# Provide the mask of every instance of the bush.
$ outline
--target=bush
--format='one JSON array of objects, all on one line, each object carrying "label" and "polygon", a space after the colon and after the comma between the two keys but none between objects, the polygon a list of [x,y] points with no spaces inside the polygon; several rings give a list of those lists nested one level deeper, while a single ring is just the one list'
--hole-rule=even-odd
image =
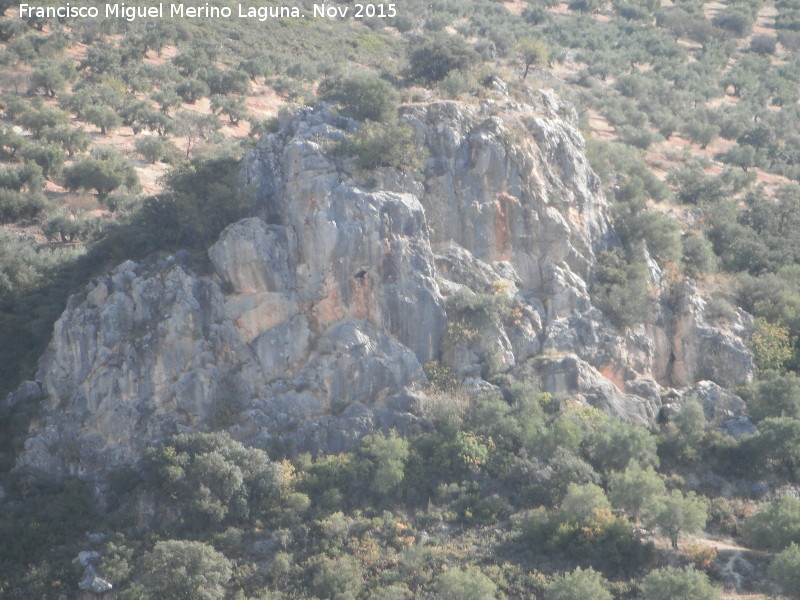
[{"label": "bush", "polygon": [[687,235],[682,241],[682,263],[686,274],[691,277],[697,277],[706,274],[714,273],[716,269],[716,257],[713,250],[713,246],[703,234],[698,235]]},{"label": "bush", "polygon": [[35,192],[40,190],[45,182],[41,168],[35,163],[29,162],[17,167],[12,167],[0,168],[0,188],[8,189],[19,192],[24,190],[28,192]]},{"label": "bush", "polygon": [[365,480],[369,481],[368,489],[380,498],[385,498],[399,486],[403,479],[405,466],[409,456],[408,442],[392,432],[388,437],[380,433],[364,437],[358,450],[359,464],[364,470]]},{"label": "bush", "polygon": [[742,535],[746,544],[751,547],[767,550],[781,550],[793,543],[800,543],[800,501],[788,495],[784,495],[763,507],[742,525]]},{"label": "bush", "polygon": [[752,29],[755,21],[751,14],[735,8],[727,8],[723,10],[712,20],[713,24],[730,32],[737,37],[744,37],[748,35]]},{"label": "bush", "polygon": [[518,41],[516,48],[516,52],[524,66],[524,71],[522,77],[523,82],[529,73],[530,67],[537,65],[547,65],[549,54],[548,46],[540,40],[530,37],[525,37]]},{"label": "bush", "polygon": [[777,555],[769,567],[769,576],[778,584],[781,589],[782,593],[790,598],[796,599],[800,599],[800,548],[797,544],[793,543],[788,547]]},{"label": "bush", "polygon": [[651,299],[647,284],[647,268],[644,263],[628,261],[620,248],[609,251],[603,251],[598,256],[595,280],[591,288],[592,295],[601,307],[617,325],[631,327],[646,321],[651,313]]},{"label": "bush", "polygon": [[475,567],[469,567],[465,569],[452,568],[440,575],[434,585],[437,600],[495,600],[497,592],[497,586],[488,577]]},{"label": "bush", "polygon": [[601,512],[610,509],[611,505],[606,496],[602,488],[594,484],[588,484],[582,485],[574,484],[570,484],[561,505],[560,510],[563,519],[568,520],[573,520],[583,523],[587,522]]},{"label": "bush", "polygon": [[370,170],[382,167],[392,167],[404,172],[418,171],[423,165],[424,152],[417,144],[416,138],[413,130],[409,125],[403,122],[378,123],[374,122],[366,122],[352,138],[340,147],[341,151],[352,153],[356,158],[356,162],[361,169]]},{"label": "bush", "polygon": [[197,79],[186,79],[176,86],[175,91],[185,103],[194,104],[201,98],[208,96],[210,93],[210,88],[204,81]]},{"label": "bush", "polygon": [[665,567],[650,572],[642,581],[642,596],[644,600],[719,600],[721,596],[720,591],[712,585],[706,575],[690,567],[681,568]]},{"label": "bush", "polygon": [[31,74],[29,92],[35,92],[41,90],[50,97],[55,97],[57,92],[62,91],[66,85],[66,79],[57,65],[48,65],[35,69]]},{"label": "bush", "polygon": [[590,461],[599,472],[620,471],[624,469],[632,462],[645,467],[652,465],[658,466],[656,438],[644,427],[624,423],[612,417],[605,420],[595,431],[589,440],[590,452]]},{"label": "bush", "polygon": [[63,126],[55,128],[44,128],[41,133],[41,139],[45,140],[50,143],[57,144],[71,157],[77,153],[87,150],[89,143],[89,138],[82,127],[75,128],[71,126]]},{"label": "bush", "polygon": [[789,335],[789,328],[784,325],[770,322],[759,316],[755,321],[749,344],[759,369],[780,369],[786,362],[792,358],[792,342]]},{"label": "bush", "polygon": [[644,508],[651,510],[658,506],[658,500],[666,494],[666,488],[663,482],[652,466],[648,466],[646,470],[633,461],[624,472],[612,474],[609,479],[609,498],[614,506],[624,509],[629,516],[634,522],[638,522]]},{"label": "bush", "polygon": [[794,373],[782,374],[778,371],[770,370],[760,373],[756,382],[751,386],[742,390],[740,395],[746,401],[750,418],[756,423],[766,418],[782,416],[796,418],[800,418],[800,379]]},{"label": "bush", "polygon": [[59,128],[69,125],[69,116],[61,110],[35,105],[31,107],[26,107],[24,111],[20,114],[17,120],[18,124],[30,132],[33,136],[38,138],[46,128]]},{"label": "bush", "polygon": [[69,477],[60,482],[28,480],[11,480],[10,493],[0,517],[0,536],[8,542],[0,545],[0,559],[7,565],[9,560],[27,568],[37,557],[81,536],[91,526],[97,509],[93,504],[91,490],[82,481]]},{"label": "bush", "polygon": [[283,468],[271,462],[265,452],[252,448],[246,448],[225,434],[198,434],[174,435],[165,445],[147,452],[144,459],[145,469],[152,487],[162,500],[184,514],[186,529],[200,531],[232,524],[245,523],[252,518],[259,518],[277,507],[284,482]]},{"label": "bush", "polygon": [[322,598],[335,599],[341,597],[355,597],[363,585],[363,575],[362,570],[357,560],[351,556],[345,555],[335,559],[326,558],[319,565],[312,583],[314,594]]},{"label": "bush", "polygon": [[571,573],[567,573],[557,578],[548,585],[544,595],[544,600],[612,600],[613,596],[607,589],[608,582],[598,573],[592,569],[583,570],[579,567]]},{"label": "bush", "polygon": [[372,73],[360,73],[344,78],[331,78],[323,80],[320,84],[318,90],[318,95],[321,100],[341,104],[342,108],[342,113],[351,118],[381,122],[387,121],[395,116],[399,102],[399,95],[391,84]]},{"label": "bush", "polygon": [[444,34],[438,34],[424,39],[418,43],[410,44],[411,49],[408,56],[409,64],[407,75],[411,81],[431,85],[443,80],[449,73],[455,70],[464,71],[479,63],[479,57],[476,51],[461,37]]},{"label": "bush", "polygon": [[177,230],[173,234],[177,239],[177,244],[192,248],[204,250],[214,242],[224,227],[246,215],[250,204],[250,198],[241,190],[239,178],[240,160],[229,156],[197,158],[170,171],[164,179],[165,187],[164,192],[158,197],[153,206],[159,205],[164,209],[175,213]]},{"label": "bush", "polygon": [[157,542],[152,550],[144,555],[142,562],[143,575],[142,579],[148,591],[156,597],[165,600],[222,600],[225,596],[225,584],[230,580],[232,573],[232,563],[223,555],[204,542],[169,540]]},{"label": "bush", "polygon": [[777,39],[770,35],[757,35],[752,38],[750,45],[750,50],[759,54],[765,54],[770,55],[775,53],[777,44]]},{"label": "bush", "polygon": [[759,423],[760,433],[745,440],[741,445],[741,450],[755,468],[760,468],[759,473],[770,471],[776,476],[796,482],[800,479],[800,420],[789,417],[774,417],[765,419]]}]

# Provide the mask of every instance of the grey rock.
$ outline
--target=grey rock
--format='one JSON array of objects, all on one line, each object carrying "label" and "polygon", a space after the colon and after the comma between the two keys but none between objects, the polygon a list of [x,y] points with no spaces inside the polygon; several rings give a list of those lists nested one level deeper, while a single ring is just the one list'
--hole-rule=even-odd
[{"label": "grey rock", "polygon": [[82,551],[72,560],[72,564],[79,566],[85,567],[89,566],[92,561],[97,559],[101,557],[101,553],[94,551]]},{"label": "grey rock", "polygon": [[712,381],[724,387],[733,387],[750,382],[755,372],[753,356],[740,336],[709,324],[704,318],[705,302],[698,292],[694,283],[687,279],[674,293],[670,303],[663,303],[661,316],[654,326],[650,336],[655,340],[654,359],[657,367],[654,371],[655,378],[671,387],[683,387],[700,380]]},{"label": "grey rock", "polygon": [[704,409],[705,415],[708,420],[716,423],[728,420],[743,414],[747,407],[741,398],[711,381],[699,381],[683,394],[684,402],[692,400],[697,401]]},{"label": "grey rock", "polygon": [[726,420],[719,424],[718,430],[725,434],[735,437],[739,437],[745,435],[753,435],[758,433],[758,431],[754,424],[745,416],[738,416]]},{"label": "grey rock", "polygon": [[41,387],[39,383],[34,381],[23,381],[17,389],[7,395],[5,402],[6,407],[13,407],[19,404],[39,399],[43,396]]},{"label": "grey rock", "polygon": [[107,539],[107,535],[103,533],[86,533],[87,537],[92,543],[99,544],[103,542]]},{"label": "grey rock", "polygon": [[113,586],[110,582],[96,575],[93,569],[88,568],[78,585],[79,589],[97,594],[102,594],[112,590]]},{"label": "grey rock", "polygon": [[634,423],[645,424],[652,422],[659,409],[657,401],[624,393],[613,383],[590,365],[573,354],[562,358],[544,358],[536,359],[536,369],[542,381],[543,390],[557,396],[573,395],[583,400],[586,404],[600,409],[609,414]]}]

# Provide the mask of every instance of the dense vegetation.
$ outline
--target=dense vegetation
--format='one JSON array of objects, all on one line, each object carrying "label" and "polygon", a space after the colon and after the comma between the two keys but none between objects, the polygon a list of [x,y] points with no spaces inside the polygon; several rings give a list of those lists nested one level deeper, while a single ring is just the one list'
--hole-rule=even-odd
[{"label": "dense vegetation", "polygon": [[[652,431],[630,426],[538,391],[535,380],[508,381],[487,364],[487,373],[505,392],[468,398],[445,366],[426,365],[432,385],[427,432],[407,439],[391,432],[365,437],[355,452],[329,456],[284,456],[245,448],[221,433],[176,436],[112,478],[103,507],[80,480],[44,481],[12,467],[36,405],[0,407],[0,465],[4,493],[0,518],[0,595],[7,598],[54,597],[81,578],[73,557],[88,546],[103,553],[100,569],[125,599],[198,598],[475,599],[536,597],[551,600],[719,598],[723,580],[711,541],[688,542],[690,533],[723,536],[764,554],[749,555],[756,564],[770,563],[761,586],[800,599],[800,500],[778,494],[754,502],[748,481],[766,481],[772,489],[800,484],[800,176],[800,2],[735,0],[720,5],[683,0],[664,5],[648,0],[500,3],[484,0],[409,0],[392,19],[303,21],[175,20],[158,21],[2,19],[0,25],[0,394],[30,375],[70,294],[115,263],[183,248],[192,269],[206,269],[205,251],[224,225],[249,212],[245,193],[237,193],[238,160],[286,102],[336,104],[342,114],[364,123],[337,151],[353,154],[363,170],[386,166],[417,172],[425,159],[396,113],[399,103],[441,97],[468,101],[493,94],[486,84],[499,75],[521,99],[524,85],[556,87],[576,105],[588,142],[587,152],[613,203],[619,245],[599,256],[591,295],[619,327],[637,327],[651,319],[652,290],[647,286],[648,257],[669,277],[691,276],[713,294],[706,313],[722,324],[735,318],[737,305],[755,316],[750,342],[760,369],[756,382],[740,391],[760,435],[733,439],[705,428],[703,408],[689,403],[670,423]],[[511,309],[486,294],[452,299],[448,309],[494,319]],[[156,518],[140,516],[147,502]],[[0,1],[0,13],[17,9]]]}]

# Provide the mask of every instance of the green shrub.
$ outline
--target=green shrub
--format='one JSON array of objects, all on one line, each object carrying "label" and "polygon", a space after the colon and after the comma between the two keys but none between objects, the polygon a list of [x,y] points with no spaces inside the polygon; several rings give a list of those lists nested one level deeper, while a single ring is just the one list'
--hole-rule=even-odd
[{"label": "green shrub", "polygon": [[629,521],[625,518],[613,516],[608,508],[594,507],[590,515],[580,520],[569,518],[563,510],[547,512],[543,509],[535,510],[528,522],[523,525],[522,540],[528,544],[532,550],[544,555],[551,555],[555,553],[573,560],[584,561],[606,572],[630,577],[652,561],[654,545],[641,543],[634,535]]},{"label": "green shrub", "polygon": [[757,365],[761,370],[780,369],[792,356],[792,342],[790,338],[788,326],[770,322],[759,316],[754,323],[749,345],[753,353]]},{"label": "green shrub", "polygon": [[169,540],[157,542],[152,550],[144,555],[142,562],[142,580],[147,590],[155,596],[164,600],[222,600],[225,596],[225,585],[230,580],[232,573],[232,564],[225,556],[205,543],[193,541]]},{"label": "green shrub", "polygon": [[479,57],[477,53],[462,37],[445,34],[435,34],[409,46],[408,60],[409,64],[407,75],[411,81],[430,85],[441,81],[450,73],[456,70],[465,71],[479,63]]},{"label": "green shrub", "polygon": [[611,508],[611,505],[601,487],[591,483],[586,485],[570,484],[567,490],[567,492],[561,504],[560,511],[562,518],[569,521],[577,521],[581,523],[589,522],[599,514]]},{"label": "green shrub", "polygon": [[413,172],[422,168],[424,159],[424,150],[418,146],[413,129],[407,124],[403,122],[392,122],[386,123],[366,122],[352,138],[341,147],[341,151],[350,153],[355,156],[357,164],[361,169],[370,170],[382,167],[392,167],[404,172]]},{"label": "green shrub", "polygon": [[793,481],[800,479],[800,420],[789,417],[773,417],[765,419],[759,423],[759,435],[752,436],[741,443],[740,448],[745,464],[749,464],[752,469],[760,469],[760,473],[771,472],[775,475]]},{"label": "green shrub", "polygon": [[312,587],[314,594],[320,598],[333,599],[341,597],[355,597],[363,586],[363,575],[361,567],[356,559],[349,555],[345,555],[338,558],[324,558],[319,565],[313,578]]},{"label": "green shrub", "polygon": [[434,587],[437,599],[442,600],[495,600],[498,591],[496,584],[477,568],[469,567],[465,569],[452,568],[444,572],[436,581]]},{"label": "green shrub", "polygon": [[788,495],[784,495],[764,506],[755,514],[746,521],[742,527],[742,536],[746,544],[753,548],[768,550],[782,550],[791,544],[800,542],[800,501]]},{"label": "green shrub", "polygon": [[363,471],[364,480],[369,482],[367,488],[379,498],[385,498],[395,490],[403,482],[405,465],[409,457],[409,447],[407,441],[398,437],[394,431],[388,436],[381,434],[368,435],[363,438],[357,453],[359,466]]},{"label": "green shrub", "polygon": [[0,188],[16,191],[38,192],[43,187],[44,181],[42,170],[36,163],[28,162],[19,166],[0,168]]},{"label": "green shrub", "polygon": [[583,570],[579,567],[574,571],[563,575],[553,580],[548,586],[544,595],[544,600],[612,600],[613,596],[608,590],[608,582],[598,573],[592,569]]},{"label": "green shrub", "polygon": [[757,35],[752,38],[750,44],[750,50],[759,54],[765,54],[770,55],[775,53],[778,39],[776,37],[769,35]]},{"label": "green shrub", "polygon": [[172,213],[174,218],[163,214],[163,223],[159,223],[160,218],[154,218],[157,228],[170,227],[173,231],[166,241],[187,247],[205,250],[215,241],[224,227],[246,215],[250,206],[250,198],[241,189],[239,179],[240,161],[233,156],[212,156],[196,158],[170,171],[164,178],[165,187],[161,195],[150,203],[149,208]]},{"label": "green shrub", "polygon": [[250,519],[261,517],[278,506],[284,481],[283,469],[270,461],[266,453],[258,449],[246,448],[225,434],[199,434],[174,435],[164,446],[147,451],[144,463],[151,487],[163,501],[184,515],[183,526],[190,530],[202,531],[232,524],[245,523]]},{"label": "green shrub", "polygon": [[691,567],[680,568],[666,567],[651,571],[642,581],[642,597],[646,600],[718,600],[722,597],[720,591],[711,584],[706,574],[698,571]]},{"label": "green shrub", "polygon": [[736,37],[744,37],[748,35],[752,29],[755,21],[752,15],[739,9],[730,7],[723,10],[714,17],[713,24],[719,27],[729,31]]},{"label": "green shrub", "polygon": [[793,543],[777,555],[769,566],[769,575],[779,586],[783,594],[793,599],[800,599],[800,548],[797,544]]},{"label": "green shrub", "polygon": [[63,126],[55,128],[44,128],[41,132],[41,139],[45,140],[50,143],[57,144],[71,157],[78,153],[86,150],[89,145],[89,138],[82,127]]},{"label": "green shrub", "polygon": [[210,95],[211,91],[209,87],[204,81],[197,79],[186,79],[178,84],[175,89],[176,93],[180,96],[183,101],[188,104],[195,104],[199,99]]},{"label": "green shrub", "polygon": [[768,370],[760,373],[758,378],[754,384],[740,390],[740,395],[746,401],[750,418],[757,423],[768,417],[785,417],[800,418],[800,379],[794,373],[782,374],[778,371]]},{"label": "green shrub", "polygon": [[93,516],[96,510],[89,487],[77,479],[70,477],[60,482],[43,480],[17,479],[12,482],[10,497],[6,499],[4,509],[0,518],[0,534],[6,542],[0,546],[0,559],[27,566],[43,553],[48,552],[82,535],[93,524]]},{"label": "green shrub", "polygon": [[40,90],[50,97],[55,97],[57,92],[62,91],[66,85],[66,79],[57,65],[47,65],[35,69],[31,74],[29,92],[36,92]]},{"label": "green shrub", "polygon": [[634,522],[638,522],[642,514],[643,509],[652,510],[658,506],[658,500],[666,494],[666,487],[662,480],[651,465],[644,469],[638,464],[633,461],[623,472],[615,473],[609,477],[609,498],[614,506],[624,509],[629,516]]},{"label": "green shrub", "polygon": [[588,440],[590,460],[597,470],[604,473],[624,470],[631,462],[645,467],[652,465],[658,467],[657,447],[656,438],[644,427],[624,423],[612,417],[605,420],[598,426]]},{"label": "green shrub", "polygon": [[459,381],[453,370],[447,365],[437,360],[434,360],[427,363],[423,366],[424,371],[430,385],[436,389],[443,392],[451,392],[458,388]]},{"label": "green shrub", "polygon": [[393,118],[396,114],[399,103],[399,95],[391,84],[372,73],[359,73],[344,78],[336,77],[323,80],[320,84],[318,90],[318,95],[321,100],[342,105],[342,113],[349,117],[360,120],[367,120],[379,122],[386,122]]},{"label": "green shrub", "polygon": [[647,283],[647,266],[641,262],[631,262],[626,259],[621,249],[616,249],[601,252],[598,256],[595,280],[591,288],[593,298],[617,325],[631,327],[644,322],[651,316],[651,298]]},{"label": "green shrub", "polygon": [[22,113],[17,117],[18,124],[30,132],[33,136],[38,138],[45,128],[59,128],[69,124],[69,118],[67,114],[60,110],[39,105],[27,106]]},{"label": "green shrub", "polygon": [[697,277],[706,274],[714,273],[716,269],[716,257],[713,250],[713,247],[709,241],[703,234],[698,235],[688,235],[682,239],[682,256],[681,260],[686,274],[692,277]]}]

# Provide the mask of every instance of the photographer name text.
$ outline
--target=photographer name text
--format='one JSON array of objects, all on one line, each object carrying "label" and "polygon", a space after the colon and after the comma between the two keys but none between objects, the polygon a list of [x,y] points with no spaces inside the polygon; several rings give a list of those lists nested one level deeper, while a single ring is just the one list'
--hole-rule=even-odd
[{"label": "photographer name text", "polygon": [[58,6],[45,6],[23,3],[19,4],[19,17],[25,19],[68,18],[83,19],[110,18],[123,19],[129,22],[139,20],[173,18],[196,19],[224,19],[237,18],[264,21],[272,19],[291,19],[311,17],[315,18],[336,19],[394,18],[397,14],[396,3],[358,3],[347,5],[327,3],[313,4],[310,12],[298,6],[282,5],[272,5],[252,6],[240,4],[233,6],[216,6],[207,2],[203,4],[161,3],[147,6],[131,5],[123,3],[109,3],[102,7],[92,6],[79,6],[68,3]]}]

